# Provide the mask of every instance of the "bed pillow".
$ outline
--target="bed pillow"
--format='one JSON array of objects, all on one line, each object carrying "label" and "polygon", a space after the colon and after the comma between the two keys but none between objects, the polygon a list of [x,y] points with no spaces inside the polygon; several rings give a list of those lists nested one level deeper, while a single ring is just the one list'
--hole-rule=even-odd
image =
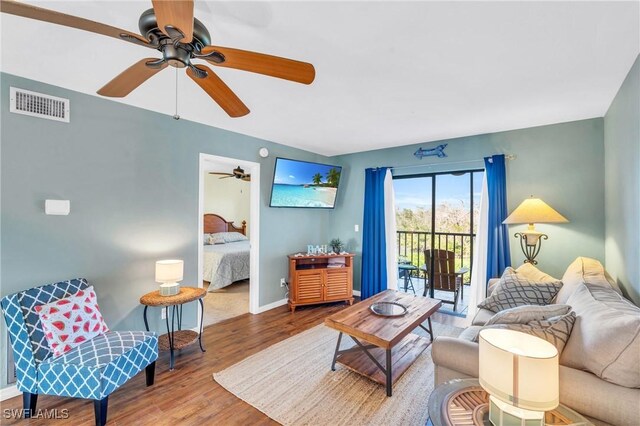
[{"label": "bed pillow", "polygon": [[[533,335],[549,342],[557,348],[559,356],[562,352],[569,339],[571,332],[576,321],[576,315],[573,311],[567,314],[550,318],[546,320],[535,320],[525,324],[495,324],[482,327],[482,329],[505,329],[517,331]],[[478,336],[477,334],[474,341],[478,342]]]},{"label": "bed pillow", "polygon": [[222,234],[224,233],[214,233],[212,234],[206,234],[204,235],[208,237],[205,239],[206,243],[204,244],[212,245],[221,244],[225,244],[226,242]]},{"label": "bed pillow", "polygon": [[543,320],[567,314],[571,311],[571,306],[567,305],[561,305],[551,304],[546,306],[532,305],[525,305],[500,311],[488,320],[485,325],[500,324],[525,324],[535,320]]},{"label": "bed pillow", "polygon": [[230,243],[232,242],[245,241],[249,239],[244,235],[238,232],[221,232],[223,233],[218,233],[213,235],[218,235],[222,237],[223,238],[225,243]]},{"label": "bed pillow", "polygon": [[91,286],[68,297],[35,307],[35,311],[39,316],[45,336],[54,357],[60,356],[83,343],[109,330],[100,312],[94,288]]},{"label": "bed pillow", "polygon": [[548,305],[558,292],[562,285],[561,281],[539,282],[532,281],[519,274],[512,267],[507,267],[491,296],[487,298],[478,305],[479,308],[483,308],[497,313],[503,310],[525,305]]}]

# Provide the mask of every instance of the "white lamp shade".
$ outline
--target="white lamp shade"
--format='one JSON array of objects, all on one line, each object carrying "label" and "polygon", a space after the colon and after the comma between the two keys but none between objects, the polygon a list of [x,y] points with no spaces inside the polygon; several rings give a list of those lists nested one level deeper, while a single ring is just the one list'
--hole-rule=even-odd
[{"label": "white lamp shade", "polygon": [[566,218],[556,211],[548,204],[543,201],[539,198],[528,198],[521,203],[502,223],[509,225],[521,223],[565,223],[569,222]]},{"label": "white lamp shade", "polygon": [[479,383],[491,395],[514,406],[528,410],[541,411],[548,411],[557,407],[559,403],[559,378],[558,351],[552,344],[538,337],[517,331],[501,329],[485,329],[480,332],[479,339]]},{"label": "white lamp shade", "polygon": [[155,281],[159,283],[174,283],[183,280],[183,268],[184,264],[183,260],[161,260],[156,262]]},{"label": "white lamp shade", "polygon": [[567,219],[539,198],[530,198],[523,201],[503,222],[505,224],[522,224],[545,223],[568,223]]}]

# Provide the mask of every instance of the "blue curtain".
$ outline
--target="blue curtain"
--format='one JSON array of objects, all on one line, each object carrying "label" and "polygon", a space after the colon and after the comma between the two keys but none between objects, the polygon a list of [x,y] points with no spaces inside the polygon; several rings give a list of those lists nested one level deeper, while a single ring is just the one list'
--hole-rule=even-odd
[{"label": "blue curtain", "polygon": [[508,226],[502,223],[506,218],[508,214],[507,206],[506,179],[505,159],[504,155],[496,155],[484,158],[488,193],[488,228],[487,255],[487,279],[501,276],[505,268],[511,265],[508,232]]},{"label": "blue curtain", "polygon": [[384,184],[387,168],[370,168],[365,170],[365,186],[363,232],[361,287],[361,298],[365,299],[387,289],[387,275],[386,252],[384,193]]}]

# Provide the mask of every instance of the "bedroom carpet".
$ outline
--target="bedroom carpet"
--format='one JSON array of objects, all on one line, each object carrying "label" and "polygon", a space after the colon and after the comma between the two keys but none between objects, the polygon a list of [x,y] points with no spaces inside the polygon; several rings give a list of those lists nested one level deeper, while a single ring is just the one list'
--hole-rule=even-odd
[{"label": "bedroom carpet", "polygon": [[203,323],[205,327],[249,312],[249,280],[244,280],[232,284],[226,287],[207,293],[204,299],[205,310]]},{"label": "bedroom carpet", "polygon": [[[434,367],[429,346],[393,387],[393,397],[387,398],[384,387],[338,364],[334,373],[329,369],[339,332],[319,324],[313,328],[274,345],[214,375],[214,380],[236,396],[285,426],[296,425],[425,425],[428,418],[428,398],[433,389]],[[463,329],[433,322],[435,335],[458,336]],[[344,338],[342,347],[352,346],[352,339]],[[426,334],[420,330],[416,334]]]}]

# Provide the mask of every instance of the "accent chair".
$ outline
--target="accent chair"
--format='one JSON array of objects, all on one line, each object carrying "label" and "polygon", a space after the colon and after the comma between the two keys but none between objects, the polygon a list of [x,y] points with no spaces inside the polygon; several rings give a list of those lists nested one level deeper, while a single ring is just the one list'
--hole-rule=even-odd
[{"label": "accent chair", "polygon": [[24,418],[30,418],[36,409],[37,397],[41,394],[90,399],[94,401],[95,425],[105,425],[107,418],[108,395],[145,368],[147,387],[154,383],[155,363],[158,356],[158,337],[154,332],[131,331],[109,331],[83,343],[60,356],[54,357],[45,337],[40,319],[34,307],[68,297],[88,287],[87,279],[79,278],[37,287],[6,296],[0,301],[9,333],[16,366],[17,387],[23,394]]}]

